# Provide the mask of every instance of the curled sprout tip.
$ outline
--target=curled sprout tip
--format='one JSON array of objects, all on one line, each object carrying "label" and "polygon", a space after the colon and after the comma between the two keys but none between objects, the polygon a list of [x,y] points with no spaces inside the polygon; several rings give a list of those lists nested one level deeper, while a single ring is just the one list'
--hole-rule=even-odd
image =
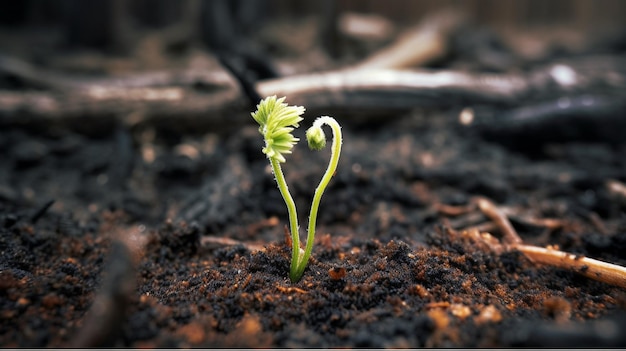
[{"label": "curled sprout tip", "polygon": [[306,136],[308,144],[310,149],[315,150],[319,150],[323,149],[326,145],[326,135],[321,127],[314,124],[314,125],[309,128],[306,132]]}]

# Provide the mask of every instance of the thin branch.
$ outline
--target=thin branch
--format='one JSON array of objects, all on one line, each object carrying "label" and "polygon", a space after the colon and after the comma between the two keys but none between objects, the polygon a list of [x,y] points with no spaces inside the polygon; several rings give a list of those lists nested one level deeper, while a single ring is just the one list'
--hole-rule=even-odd
[{"label": "thin branch", "polygon": [[595,280],[621,287],[626,289],[626,268],[621,266],[594,259],[572,254],[554,249],[550,248],[544,248],[535,246],[519,244],[520,245],[513,245],[511,249],[519,251],[534,262],[570,270]]},{"label": "thin branch", "polygon": [[71,342],[70,347],[82,348],[114,346],[114,342],[122,331],[128,308],[137,285],[136,274],[137,259],[141,256],[146,239],[140,234],[141,230],[134,227],[129,228],[114,228],[113,237],[109,254],[108,263],[104,272],[103,282],[90,308],[86,313],[83,326],[78,330]]},{"label": "thin branch", "polygon": [[398,37],[396,41],[389,46],[375,53],[356,66],[356,69],[370,70],[375,69],[404,68],[419,66],[437,59],[445,55],[448,50],[450,34],[459,28],[466,20],[465,16],[458,12],[452,11],[445,11],[434,16],[426,18],[427,20],[408,30]]},{"label": "thin branch", "polygon": [[488,217],[496,223],[502,232],[504,241],[508,244],[514,245],[523,243],[522,241],[505,214],[492,202],[484,197],[479,197],[481,198],[477,198],[476,202],[481,211]]},{"label": "thin branch", "polygon": [[497,207],[493,202],[483,197],[474,200],[482,212],[494,222],[502,233],[505,246],[493,241],[495,239],[490,235],[485,233],[481,233],[477,230],[465,231],[468,235],[477,241],[487,245],[491,251],[498,253],[505,251],[518,251],[522,253],[533,262],[570,270],[595,280],[625,288],[626,288],[626,268],[621,266],[590,258],[579,255],[575,255],[552,248],[545,248],[524,244],[504,212]]},{"label": "thin branch", "polygon": [[[350,68],[322,73],[277,78],[258,81],[252,88],[261,96],[289,96],[290,103],[304,105],[309,109],[345,109],[367,112],[371,115],[381,111],[405,110],[420,107],[453,107],[484,104],[494,107],[513,107],[538,101],[555,101],[551,105],[559,108],[540,108],[495,119],[479,114],[473,124],[480,128],[483,124],[513,128],[520,124],[535,123],[545,117],[561,119],[564,112],[563,102],[584,108],[590,119],[596,113],[613,116],[621,116],[626,88],[626,67],[620,57],[587,57],[578,61],[560,62],[523,73],[476,73],[458,70],[438,70],[360,69]],[[210,124],[230,123],[243,124],[248,102],[232,76],[217,64],[205,70],[196,69],[179,71],[150,72],[107,78],[98,78],[61,74],[11,58],[0,56],[0,73],[11,76],[20,81],[28,88],[44,90],[0,90],[0,125],[9,124],[37,123],[49,120],[60,121],[86,117],[121,118],[132,121],[155,121],[163,118],[179,122],[182,117],[193,117],[193,123],[206,122],[210,113]],[[234,110],[242,112],[237,114],[223,112]],[[574,96],[567,101],[559,99]]]},{"label": "thin branch", "polygon": [[200,244],[203,248],[208,250],[221,248],[241,245],[250,251],[257,251],[263,248],[263,244],[251,243],[237,240],[230,238],[225,237],[203,236],[200,240]]}]

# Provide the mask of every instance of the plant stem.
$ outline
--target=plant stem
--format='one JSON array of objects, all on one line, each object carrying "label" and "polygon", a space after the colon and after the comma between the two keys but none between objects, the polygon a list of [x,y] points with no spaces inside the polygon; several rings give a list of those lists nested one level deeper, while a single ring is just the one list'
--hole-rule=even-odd
[{"label": "plant stem", "polygon": [[297,211],[295,203],[289,191],[279,162],[276,158],[270,157],[270,161],[275,178],[280,192],[286,204],[288,211],[292,241],[292,257],[290,271],[291,272],[297,271],[298,264],[300,260],[300,248],[299,231]]},{"label": "plant stem", "polygon": [[318,210],[322,195],[329,183],[335,173],[338,163],[341,150],[342,138],[341,128],[337,121],[333,118],[328,116],[323,116],[315,120],[312,128],[321,128],[324,123],[332,128],[333,136],[333,142],[331,150],[331,156],[329,164],[314,194],[310,211],[308,227],[306,247],[303,255],[294,268],[292,260],[292,268],[290,272],[290,277],[293,283],[298,281],[303,274],[309,259],[311,255],[314,242],[317,216]]}]

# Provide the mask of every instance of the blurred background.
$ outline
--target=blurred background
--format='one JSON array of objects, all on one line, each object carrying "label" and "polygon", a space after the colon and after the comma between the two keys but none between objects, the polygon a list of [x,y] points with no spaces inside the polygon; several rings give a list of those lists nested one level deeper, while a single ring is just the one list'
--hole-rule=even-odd
[{"label": "blurred background", "polygon": [[[280,94],[293,96],[292,102],[313,107],[350,109],[370,100],[352,101],[336,96],[318,97],[320,92],[294,91],[305,85],[315,87],[320,83],[285,81],[278,86],[264,83],[269,80],[305,74],[350,69],[424,69],[476,73],[501,73],[500,80],[509,84],[505,90],[493,84],[480,88],[486,77],[470,76],[475,82],[461,88],[447,86],[433,93],[441,99],[432,104],[441,106],[454,99],[460,108],[486,102],[473,96],[472,84],[491,105],[502,103],[510,105],[521,96],[556,100],[574,88],[586,94],[610,91],[611,109],[621,111],[622,106],[613,107],[615,101],[623,101],[621,91],[626,70],[623,59],[626,49],[626,2],[617,0],[517,0],[420,1],[398,0],[376,1],[338,0],[302,1],[270,0],[92,0],[25,0],[5,3],[0,14],[0,103],[0,121],[15,121],[18,114],[38,117],[82,115],[124,115],[132,124],[155,117],[217,115],[236,106],[246,112],[264,95]],[[523,93],[497,97],[498,91],[518,89],[520,79],[526,81]],[[63,95],[15,95],[24,91],[59,92]],[[402,100],[399,107],[422,107],[422,102]],[[380,107],[389,107],[396,99],[384,97]],[[129,73],[146,73],[152,76],[129,77]],[[115,82],[92,80],[116,76]],[[566,64],[553,71],[545,65]],[[86,87],[98,88],[77,97],[76,92],[87,92]],[[60,108],[50,108],[50,99]]]},{"label": "blurred background", "polygon": [[432,12],[451,7],[470,14],[478,21],[496,29],[523,28],[546,28],[562,26],[573,27],[580,30],[594,30],[623,26],[626,13],[626,4],[619,0],[554,0],[550,1],[532,0],[389,0],[384,2],[372,0],[333,0],[311,1],[266,0],[220,1],[186,0],[177,1],[157,0],[94,0],[87,3],[79,0],[25,0],[4,3],[0,18],[0,24],[5,28],[24,27],[58,29],[62,27],[86,30],[86,33],[74,33],[78,36],[71,39],[77,44],[93,45],[106,44],[106,36],[113,36],[112,30],[126,20],[137,26],[157,28],[167,26],[179,21],[196,22],[201,12],[211,7],[230,6],[250,9],[246,22],[254,23],[261,17],[291,17],[318,16],[331,9],[340,13],[351,11],[365,13],[373,13],[390,18],[397,23],[409,24],[418,21]]},{"label": "blurred background", "polygon": [[[342,54],[339,41],[349,37],[376,42],[387,40],[404,27],[417,24],[435,13],[451,10],[461,13],[476,25],[490,29],[501,35],[523,32],[526,36],[538,32],[546,41],[556,37],[564,45],[575,45],[585,33],[599,40],[615,34],[623,37],[626,14],[626,2],[618,0],[466,0],[429,1],[405,0],[331,0],[309,1],[265,0],[208,1],[198,0],[169,1],[165,0],[95,0],[86,2],[79,0],[24,0],[4,3],[0,16],[0,50],[37,56],[50,50],[91,49],[126,56],[138,50],[150,51],[144,55],[154,54],[159,40],[169,53],[179,52],[194,44],[202,44],[211,49],[223,49],[227,46],[235,46],[232,41],[268,35],[262,31],[269,25],[278,25],[275,21],[291,23],[291,27],[307,27],[299,30],[279,31],[278,35],[294,37],[301,41],[301,48],[321,40],[335,58]],[[526,41],[527,51],[539,50],[537,43]],[[381,16],[357,18],[349,16],[353,14]]]}]

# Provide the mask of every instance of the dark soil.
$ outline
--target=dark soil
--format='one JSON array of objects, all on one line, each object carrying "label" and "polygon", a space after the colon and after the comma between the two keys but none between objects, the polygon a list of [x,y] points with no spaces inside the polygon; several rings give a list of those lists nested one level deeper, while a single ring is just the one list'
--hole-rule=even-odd
[{"label": "dark soil", "polygon": [[[261,141],[252,122],[237,134],[186,136],[173,143],[160,143],[156,159],[149,165],[140,153],[148,146],[136,143],[123,128],[108,131],[97,138],[64,131],[42,133],[22,130],[2,130],[2,263],[0,344],[7,347],[68,346],[83,337],[96,296],[111,289],[104,284],[114,261],[123,260],[127,253],[112,251],[112,243],[144,241],[144,249],[136,249],[136,275],[129,278],[135,286],[127,303],[111,303],[124,314],[103,345],[139,347],[302,347],[535,346],[626,345],[623,336],[598,332],[593,323],[609,323],[609,330],[624,322],[624,290],[559,269],[535,266],[518,253],[498,255],[477,249],[473,243],[445,229],[457,220],[435,211],[434,204],[465,205],[473,195],[483,195],[538,217],[558,218],[566,224],[554,232],[521,224],[517,228],[526,243],[559,245],[563,250],[625,265],[626,206],[610,196],[602,181],[608,177],[626,178],[623,149],[600,145],[560,144],[542,159],[532,159],[457,131],[443,115],[409,116],[392,119],[375,132],[345,125],[344,151],[336,177],[323,199],[314,256],[302,280],[294,285],[287,278],[290,250],[284,243],[285,208],[260,149]],[[308,200],[324,166],[324,153],[315,154],[300,146],[283,168],[302,212],[308,210]],[[168,218],[167,213],[191,213],[182,205],[200,188],[209,198],[209,209],[190,222]],[[240,245],[208,245],[203,237],[236,239]],[[197,148],[198,155],[192,158],[177,153],[184,145]],[[40,211],[53,200],[47,212]]]},{"label": "dark soil", "polygon": [[[625,346],[626,296],[624,290],[566,270],[536,265],[517,252],[492,254],[461,234],[463,229],[490,222],[477,210],[454,216],[441,209],[441,205],[466,206],[474,196],[483,196],[519,215],[511,218],[524,242],[540,246],[556,245],[562,250],[625,266],[626,262],[626,201],[607,186],[607,180],[626,181],[626,144],[594,142],[545,143],[530,155],[459,129],[456,112],[432,110],[390,114],[373,125],[335,116],[343,125],[344,147],[337,173],[322,200],[314,254],[301,282],[291,283],[288,278],[290,248],[285,244],[286,209],[262,151],[262,140],[253,121],[237,130],[202,130],[186,134],[147,128],[139,130],[121,125],[108,125],[86,134],[78,128],[2,128],[0,134],[0,345],[4,347],[57,347],[90,346],[141,347],[402,347]],[[301,142],[283,167],[305,228],[309,202],[328,160],[328,151],[313,153]],[[562,224],[552,230],[522,218],[556,219]],[[316,115],[306,113],[303,125],[307,127]],[[495,237],[501,235],[495,226],[490,228]]]}]

